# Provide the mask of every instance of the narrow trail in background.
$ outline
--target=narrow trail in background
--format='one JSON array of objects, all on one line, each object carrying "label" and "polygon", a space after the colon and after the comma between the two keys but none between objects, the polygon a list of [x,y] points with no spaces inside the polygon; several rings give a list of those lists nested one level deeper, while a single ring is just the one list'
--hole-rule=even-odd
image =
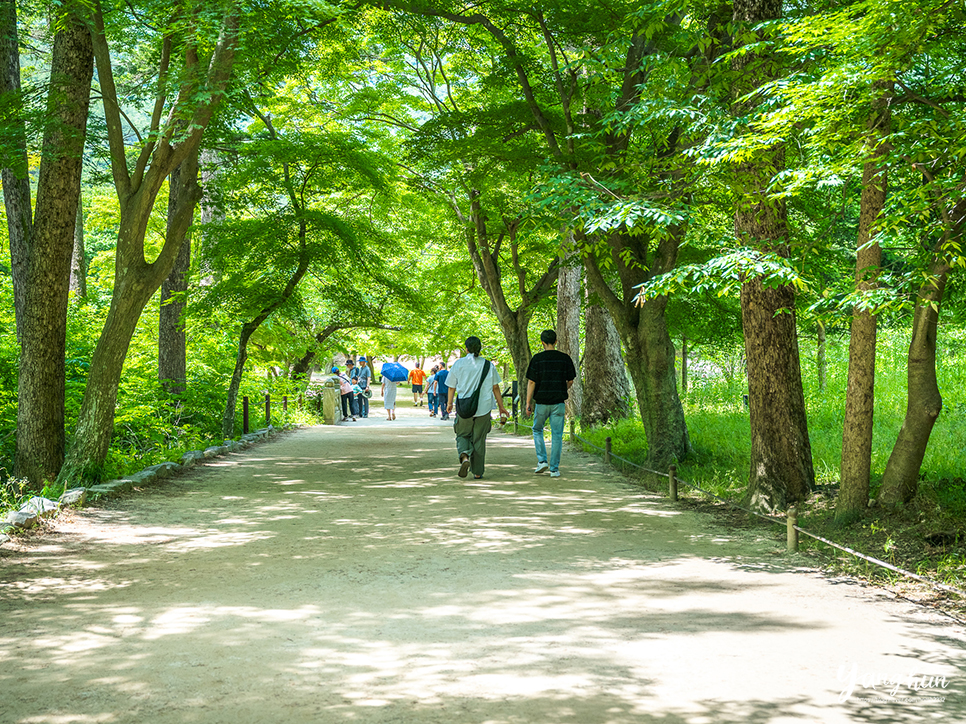
[{"label": "narrow trail in background", "polygon": [[[782,543],[720,528],[713,520],[643,492],[590,456],[565,448],[559,480],[533,474],[532,441],[493,430],[489,439],[486,477],[459,479],[451,425],[408,406],[390,423],[376,400],[371,418],[356,423],[302,430],[216,461],[142,492],[61,518],[52,533],[0,548],[0,722],[389,723],[582,724],[748,722],[910,722],[966,720],[966,637],[959,626],[883,593],[795,568],[797,559],[778,555]],[[915,690],[911,674],[945,677],[945,687]],[[865,689],[874,678],[898,678],[900,683]]]}]

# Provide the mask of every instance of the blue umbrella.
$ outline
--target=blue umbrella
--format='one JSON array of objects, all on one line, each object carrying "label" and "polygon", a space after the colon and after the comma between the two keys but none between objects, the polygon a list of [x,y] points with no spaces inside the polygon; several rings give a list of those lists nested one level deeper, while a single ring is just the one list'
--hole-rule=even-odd
[{"label": "blue umbrella", "polygon": [[409,370],[399,363],[391,362],[382,364],[381,373],[384,378],[394,382],[404,382],[408,380],[409,374]]}]

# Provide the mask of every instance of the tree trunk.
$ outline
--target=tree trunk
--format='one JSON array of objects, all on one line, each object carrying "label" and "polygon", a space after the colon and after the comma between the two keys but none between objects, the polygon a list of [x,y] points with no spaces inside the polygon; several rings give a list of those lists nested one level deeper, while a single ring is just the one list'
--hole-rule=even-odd
[{"label": "tree trunk", "polygon": [[[750,476],[746,502],[755,508],[771,512],[784,509],[791,503],[804,500],[815,484],[802,383],[793,289],[789,287],[766,288],[759,278],[746,278],[741,286],[741,304],[749,388],[749,403],[752,443]],[[757,152],[755,156],[736,169],[738,205],[735,215],[735,233],[738,244],[789,256],[787,210],[784,201],[771,199],[769,188],[773,177],[785,168],[784,149],[780,144]],[[736,57],[732,68],[739,74],[734,90],[737,100],[734,110],[736,117],[746,117],[756,112],[754,90],[777,77],[778,58],[752,51]],[[739,32],[751,31],[759,23],[782,17],[782,0],[734,0],[734,23]]]},{"label": "tree trunk", "polygon": [[234,425],[238,394],[247,358],[247,350],[248,342],[260,324],[259,320],[253,320],[244,324],[241,331],[235,365],[226,396],[226,405],[222,422],[222,432],[224,440],[231,439],[234,433]]},{"label": "tree trunk", "polygon": [[682,394],[687,395],[688,387],[688,339],[686,335],[682,335],[681,362],[681,390]]},{"label": "tree trunk", "polygon": [[[569,355],[573,361],[577,372],[577,377],[570,389],[567,404],[567,412],[573,420],[581,417],[583,391],[581,379],[582,358],[580,352],[581,283],[583,268],[575,254],[571,253],[567,257],[568,263],[559,270],[557,284],[556,325],[557,349]],[[565,246],[571,250],[575,244],[572,232],[568,232]]]},{"label": "tree trunk", "polygon": [[[524,310],[519,310],[515,313],[497,315],[499,320],[505,341],[513,363],[518,383],[518,393],[522,407],[526,400],[526,374],[532,355],[528,337],[528,326],[531,312]],[[507,375],[503,375],[507,384],[511,382]],[[484,351],[483,356],[487,356]]]},{"label": "tree trunk", "polygon": [[912,337],[908,355],[907,390],[907,411],[896,443],[888,461],[877,501],[885,507],[893,507],[911,500],[917,494],[919,474],[931,431],[942,408],[942,399],[939,391],[936,370],[937,328],[940,305],[950,269],[944,262],[936,262],[930,270],[932,279],[921,287],[914,312]]},{"label": "tree trunk", "polygon": [[[627,368],[634,386],[639,409],[648,444],[647,462],[652,468],[663,471],[671,464],[685,459],[692,450],[677,386],[675,352],[665,319],[666,297],[651,298],[641,303],[636,302],[636,286],[650,278],[642,273],[640,264],[624,264],[617,250],[630,248],[627,239],[613,246],[612,258],[620,277],[621,292],[620,297],[610,288],[593,254],[584,257],[588,279],[598,297],[603,301],[619,335],[625,351]],[[637,249],[637,258],[647,258],[649,263],[648,275],[661,274],[674,268],[684,226],[670,231],[652,248],[645,244]],[[589,342],[585,350],[585,365],[589,365],[590,347]],[[589,404],[590,392],[585,391],[585,405]],[[589,376],[585,374],[585,385],[589,385]]]},{"label": "tree trunk", "polygon": [[[2,168],[2,182],[11,258],[11,272],[13,280],[15,313],[18,342],[21,335],[25,293],[27,285],[29,255],[32,244],[32,226],[31,193],[27,154],[25,121],[22,112],[3,120],[4,141],[10,148],[7,154],[12,166]],[[17,99],[17,109],[21,109],[21,88],[16,3],[12,0],[4,0],[0,7],[0,92],[4,97]]]},{"label": "tree trunk", "polygon": [[210,257],[205,251],[205,225],[224,221],[224,213],[212,196],[218,179],[219,171],[219,159],[217,151],[210,149],[203,149],[200,158],[200,170],[203,195],[199,202],[201,233],[196,235],[196,239],[200,242],[200,247],[196,253],[202,264],[199,270],[199,286],[206,287],[213,285],[217,280],[216,274],[205,261]]},{"label": "tree trunk", "polygon": [[[526,373],[532,355],[528,337],[528,326],[536,305],[546,296],[550,294],[559,274],[559,258],[555,257],[539,280],[528,289],[526,285],[526,272],[523,268],[519,257],[516,235],[517,220],[504,220],[505,230],[495,241],[491,239],[487,226],[487,221],[480,199],[480,192],[474,189],[470,193],[470,216],[468,220],[455,205],[454,210],[466,226],[466,238],[468,251],[481,285],[491,302],[491,307],[501,326],[515,369],[521,401],[525,403]],[[510,307],[503,288],[503,272],[500,265],[500,250],[507,237],[510,245],[512,264],[521,300],[516,309]]]},{"label": "tree trunk", "polygon": [[[874,390],[877,332],[877,318],[874,313],[855,307],[853,311],[850,334],[848,377],[840,473],[840,490],[836,501],[835,522],[841,525],[848,524],[866,510],[869,503],[874,413]],[[857,246],[855,276],[856,289],[866,291],[875,288],[881,263],[881,247],[873,240],[880,214],[885,204],[887,192],[887,170],[882,162],[889,150],[880,146],[875,152],[876,159],[864,164]],[[883,99],[877,103],[869,125],[877,138],[887,135],[891,127],[888,103]]]},{"label": "tree trunk", "polygon": [[247,356],[247,348],[250,338],[263,322],[292,296],[308,269],[310,257],[307,241],[307,227],[304,219],[299,221],[299,255],[297,267],[283,288],[272,302],[267,305],[251,320],[243,324],[241,332],[235,366],[227,393],[226,406],[222,422],[222,431],[225,439],[230,439],[234,432],[234,420],[238,394]]},{"label": "tree trunk", "polygon": [[290,372],[290,376],[293,381],[306,381],[309,375],[309,369],[316,356],[316,349],[308,349],[306,353],[293,365]]},{"label": "tree trunk", "polygon": [[[101,464],[107,454],[113,433],[113,424],[118,388],[126,355],[142,311],[169,273],[179,250],[169,246],[153,263],[146,262],[141,251],[147,223],[158,189],[144,187],[121,206],[121,225],[119,229],[117,258],[115,264],[115,280],[110,310],[91,359],[90,372],[73,440],[61,479],[74,480],[89,474],[99,477]],[[173,237],[182,238],[191,221],[190,213],[200,195],[194,172],[190,170],[182,175],[181,194],[172,232]],[[197,153],[185,162],[187,168],[197,163]]]},{"label": "tree trunk", "polygon": [[631,394],[631,388],[627,378],[620,337],[607,310],[597,304],[587,304],[585,318],[585,347],[582,368],[584,395],[581,418],[582,427],[590,427],[629,417],[630,413],[629,401]]},{"label": "tree trunk", "polygon": [[[167,91],[162,83],[152,117],[152,128],[160,134],[145,142],[131,172],[101,7],[95,4],[93,41],[111,158],[111,169],[121,209],[115,257],[115,280],[110,311],[91,360],[91,371],[85,391],[74,437],[58,481],[66,484],[90,472],[98,473],[108,451],[112,435],[117,392],[125,356],[141,312],[173,267],[180,248],[166,242],[153,263],[145,260],[144,240],[153,205],[166,177],[180,164],[184,164],[181,191],[172,238],[180,238],[191,222],[191,213],[201,194],[196,181],[200,139],[222,96],[233,67],[238,24],[237,9],[229,10],[205,71],[200,63],[195,39],[188,36],[181,54],[185,61],[183,83],[169,115],[181,123],[159,126]],[[162,69],[166,72],[173,43],[166,41],[162,48]]]},{"label": "tree trunk", "polygon": [[[184,315],[187,305],[187,295],[191,257],[190,227],[182,227],[183,238],[169,240],[172,244],[180,245],[180,250],[170,274],[161,285],[158,343],[159,347],[159,379],[168,393],[174,395],[183,395],[186,390],[186,335]],[[178,201],[180,193],[182,166],[178,166],[169,176],[168,224],[166,233],[170,235],[179,227],[175,222],[178,211]],[[190,213],[193,219],[193,208]]]},{"label": "tree trunk", "polygon": [[69,289],[76,302],[87,297],[86,277],[87,271],[87,264],[84,237],[84,225],[83,206],[79,197],[74,234],[74,243],[71,261]]},{"label": "tree trunk", "polygon": [[752,445],[750,477],[746,503],[754,508],[772,512],[786,509],[791,503],[803,501],[815,485],[801,376],[794,309],[794,291],[789,287],[765,288],[758,278],[743,283],[741,291],[741,304],[747,364]]},{"label": "tree trunk", "polygon": [[624,337],[628,368],[637,393],[637,399],[648,442],[647,462],[651,467],[663,472],[671,464],[686,458],[690,451],[690,442],[681,402],[678,394],[675,364],[675,350],[668,331],[664,312],[667,298],[647,300],[639,308],[639,320],[632,338]]},{"label": "tree trunk", "polygon": [[56,478],[63,462],[65,443],[64,417],[66,332],[71,260],[82,170],[82,158],[93,69],[93,56],[90,33],[86,25],[69,11],[62,17],[62,27],[54,37],[47,114],[50,122],[44,135],[31,247],[29,251],[24,289],[18,390],[16,474],[29,479],[35,487]]},{"label": "tree trunk", "polygon": [[819,392],[824,393],[827,387],[827,338],[825,324],[820,318],[816,324],[816,370]]}]

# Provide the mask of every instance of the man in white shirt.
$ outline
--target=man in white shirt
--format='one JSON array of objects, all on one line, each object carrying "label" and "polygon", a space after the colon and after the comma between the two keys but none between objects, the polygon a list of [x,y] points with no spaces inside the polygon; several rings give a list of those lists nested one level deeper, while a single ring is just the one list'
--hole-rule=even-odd
[{"label": "man in white shirt", "polygon": [[485,466],[486,438],[491,428],[491,412],[496,406],[500,410],[501,422],[505,422],[508,415],[503,403],[500,391],[501,376],[493,363],[479,356],[482,346],[481,339],[471,335],[465,342],[466,355],[455,362],[451,368],[446,381],[448,390],[447,413],[454,412],[454,398],[460,398],[463,407],[470,403],[474,393],[478,393],[478,400],[473,409],[458,410],[454,423],[457,450],[460,462],[459,477],[466,477],[471,467],[475,479],[482,478]]}]

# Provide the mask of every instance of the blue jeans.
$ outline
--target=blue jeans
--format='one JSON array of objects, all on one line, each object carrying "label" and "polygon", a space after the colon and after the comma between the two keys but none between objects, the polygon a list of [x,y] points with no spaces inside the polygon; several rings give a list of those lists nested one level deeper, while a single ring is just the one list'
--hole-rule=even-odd
[{"label": "blue jeans", "polygon": [[[552,405],[536,404],[535,407],[533,427],[533,435],[538,463],[548,463],[550,471],[558,471],[561,454],[565,415],[565,402]],[[551,447],[550,456],[548,460],[544,436],[544,427],[549,417],[551,436]]]}]

